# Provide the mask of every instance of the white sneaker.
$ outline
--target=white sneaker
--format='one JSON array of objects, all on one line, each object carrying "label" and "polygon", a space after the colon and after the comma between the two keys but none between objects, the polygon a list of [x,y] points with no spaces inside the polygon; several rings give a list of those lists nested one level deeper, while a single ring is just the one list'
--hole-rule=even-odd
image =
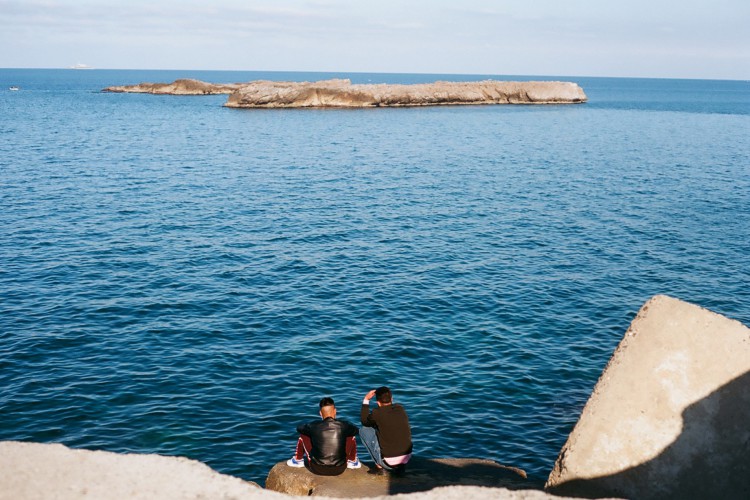
[{"label": "white sneaker", "polygon": [[299,468],[303,468],[305,466],[304,461],[304,459],[300,460],[298,460],[294,457],[293,457],[287,461],[286,464],[291,467]]},{"label": "white sneaker", "polygon": [[350,469],[357,469],[361,468],[361,462],[357,459],[356,459],[353,461],[348,460],[347,463],[347,468]]}]

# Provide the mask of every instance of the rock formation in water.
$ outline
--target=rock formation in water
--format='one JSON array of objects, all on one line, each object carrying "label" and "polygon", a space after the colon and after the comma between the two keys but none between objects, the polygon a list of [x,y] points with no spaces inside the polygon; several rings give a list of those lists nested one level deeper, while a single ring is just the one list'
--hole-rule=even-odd
[{"label": "rock formation in water", "polygon": [[146,82],[135,85],[121,86],[113,86],[103,89],[104,92],[127,93],[143,93],[169,95],[201,95],[230,94],[240,88],[244,84],[215,84],[193,79],[178,79],[171,83],[150,83]]},{"label": "rock formation in water", "polygon": [[406,474],[402,476],[379,476],[368,474],[366,466],[355,470],[348,469],[340,476],[329,477],[316,475],[304,468],[291,468],[281,461],[272,468],[266,480],[267,489],[292,495],[346,498],[361,497],[375,497],[383,495],[427,491],[441,486],[456,485],[469,485],[517,490],[529,489],[533,486],[527,481],[525,472],[519,468],[505,466],[489,460],[475,459],[426,459],[419,457],[414,457],[408,466]]},{"label": "rock formation in water", "polygon": [[351,84],[350,80],[329,80],[314,82],[285,82],[263,81],[229,84],[215,84],[183,78],[172,83],[143,83],[136,85],[106,87],[103,92],[142,93],[184,95],[231,94],[224,106],[235,108],[269,108],[336,107],[348,108],[422,106],[472,104],[548,104],[581,103],[587,100],[585,93],[577,84],[570,82],[506,82],[489,80],[478,82],[441,82],[408,85],[398,84]]},{"label": "rock formation in water", "polygon": [[643,499],[680,498],[750,499],[750,329],[737,322],[696,306],[665,296],[655,296],[642,307],[610,360],[558,458],[546,486],[550,492],[590,498],[608,496]]},{"label": "rock formation in water", "polygon": [[358,108],[474,104],[546,104],[581,103],[587,100],[585,93],[577,84],[569,82],[505,82],[488,80],[479,82],[440,82],[408,85],[398,84],[351,84],[350,79],[313,82],[286,82],[258,81],[243,85],[229,96],[225,106],[237,108],[275,108],[330,107]]}]

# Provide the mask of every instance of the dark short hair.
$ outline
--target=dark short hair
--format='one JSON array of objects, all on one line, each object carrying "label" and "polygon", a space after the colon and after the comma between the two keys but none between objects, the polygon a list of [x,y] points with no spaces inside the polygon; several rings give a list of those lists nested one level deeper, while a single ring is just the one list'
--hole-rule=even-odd
[{"label": "dark short hair", "polygon": [[325,397],[321,399],[319,405],[321,410],[323,407],[330,406],[335,406],[334,400],[330,397]]},{"label": "dark short hair", "polygon": [[388,404],[392,402],[392,394],[390,389],[386,386],[383,386],[376,389],[375,394],[377,401],[381,403]]}]

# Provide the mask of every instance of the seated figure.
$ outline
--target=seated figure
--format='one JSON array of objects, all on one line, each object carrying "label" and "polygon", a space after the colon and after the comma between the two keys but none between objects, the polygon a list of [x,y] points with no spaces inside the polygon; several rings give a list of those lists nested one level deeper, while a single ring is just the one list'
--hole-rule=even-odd
[{"label": "seated figure", "polygon": [[[412,446],[411,431],[408,417],[402,405],[393,403],[391,390],[384,386],[374,390],[369,391],[365,397],[361,409],[361,422],[363,426],[360,431],[361,440],[370,453],[377,467],[369,472],[376,474],[382,474],[388,472],[403,474],[407,464],[412,456]],[[377,407],[371,410],[370,401],[375,396]]]},{"label": "seated figure", "polygon": [[310,471],[318,475],[333,476],[342,474],[347,468],[357,469],[361,467],[357,454],[355,437],[359,430],[355,425],[347,421],[336,419],[336,409],[333,399],[329,397],[323,397],[319,402],[321,420],[314,421],[299,425],[297,429],[300,435],[294,456],[286,463],[292,467],[303,467],[307,465]]}]

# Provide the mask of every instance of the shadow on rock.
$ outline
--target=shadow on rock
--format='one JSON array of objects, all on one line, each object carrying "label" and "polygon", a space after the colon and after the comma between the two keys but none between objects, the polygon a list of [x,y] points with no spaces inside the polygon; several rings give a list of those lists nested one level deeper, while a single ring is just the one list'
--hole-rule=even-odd
[{"label": "shadow on rock", "polygon": [[384,477],[388,480],[388,494],[409,493],[429,490],[438,486],[457,485],[465,485],[495,487],[502,487],[510,489],[524,489],[532,487],[526,477],[526,473],[521,469],[502,465],[490,460],[470,459],[427,459],[415,457],[408,466],[405,474],[401,475],[390,474]]},{"label": "shadow on rock", "polygon": [[688,406],[682,414],[683,426],[680,435],[657,456],[641,464],[618,473],[599,477],[574,479],[565,481],[547,489],[551,494],[589,498],[616,497],[647,499],[698,499],[715,498],[745,500],[750,497],[750,372],[746,372],[718,389],[706,397]]}]

